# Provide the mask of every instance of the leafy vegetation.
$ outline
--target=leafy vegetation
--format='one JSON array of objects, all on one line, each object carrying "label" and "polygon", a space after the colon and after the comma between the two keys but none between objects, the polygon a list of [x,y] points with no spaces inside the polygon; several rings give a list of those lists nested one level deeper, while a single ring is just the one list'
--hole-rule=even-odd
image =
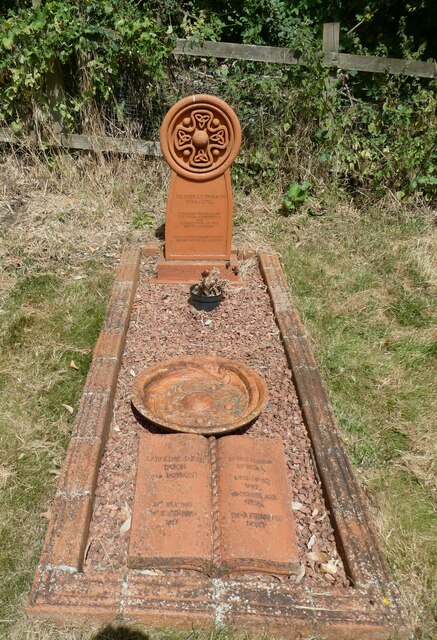
[{"label": "leafy vegetation", "polygon": [[183,15],[182,24],[207,37],[212,33],[215,38],[225,41],[288,47],[293,42],[297,33],[308,27],[315,33],[320,31],[320,25],[325,22],[339,21],[344,25],[344,36],[347,47],[363,47],[368,51],[383,53],[384,48],[390,50],[392,57],[400,57],[405,53],[404,48],[406,40],[420,48],[425,57],[436,56],[437,52],[433,29],[437,15],[436,5],[430,0],[422,0],[412,3],[406,3],[401,0],[389,0],[385,3],[375,0],[350,0],[340,3],[333,0],[296,0],[291,3],[284,0],[250,0],[238,4],[230,0],[193,0],[182,3],[167,0],[156,3],[157,7],[166,7],[166,20],[173,18],[179,24]]},{"label": "leafy vegetation", "polygon": [[306,201],[308,196],[308,192],[310,185],[306,180],[301,184],[294,182],[289,186],[285,194],[283,202],[283,206],[284,210],[288,212],[296,210],[299,206],[301,204]]},{"label": "leafy vegetation", "polygon": [[436,99],[433,87],[425,87],[419,80],[394,76],[374,78],[372,83],[355,81],[351,73],[339,75],[339,90],[336,95],[337,106],[331,132],[327,129],[320,131],[320,141],[319,156],[323,161],[331,164],[335,172],[360,186],[365,185],[377,190],[382,187],[394,189],[398,198],[402,199],[414,193],[432,196],[437,193],[436,165],[437,157],[434,132]]},{"label": "leafy vegetation", "polygon": [[[158,23],[151,13],[139,8],[136,3],[129,0],[82,0],[76,1],[50,0],[36,7],[28,6],[11,11],[0,22],[0,121],[9,121],[15,131],[19,131],[29,114],[35,115],[35,106],[47,110],[49,102],[59,112],[67,126],[75,121],[75,114],[79,113],[88,102],[94,99],[109,100],[116,79],[124,68],[135,65],[147,79],[147,87],[150,94],[156,91],[156,85],[163,76],[164,61],[172,47],[170,35],[171,30]],[[47,76],[55,72],[60,65],[69,82],[69,90],[57,96],[48,96],[46,90]]]},{"label": "leafy vegetation", "polygon": [[[182,78],[195,79],[202,74],[214,79],[208,91],[220,94],[233,105],[244,125],[245,143],[239,162],[242,171],[237,179],[250,190],[254,181],[267,178],[281,181],[283,190],[289,188],[291,172],[297,182],[314,181],[315,177],[336,181],[352,193],[369,188],[379,195],[389,188],[401,199],[420,196],[432,199],[437,192],[436,157],[434,134],[436,119],[435,81],[353,72],[332,74],[321,62],[320,24],[330,12],[337,17],[336,2],[323,5],[315,0],[302,0],[291,5],[281,0],[253,0],[244,3],[174,2],[137,3],[132,0],[78,0],[49,0],[36,7],[12,8],[0,21],[0,121],[8,122],[16,132],[28,124],[40,127],[50,121],[49,112],[62,118],[64,128],[99,130],[112,108],[117,126],[128,110],[125,93],[131,77],[138,88],[134,99],[149,101],[146,119],[157,122],[152,129],[156,131],[162,118],[162,104],[172,104]],[[242,62],[182,62],[169,59],[175,33],[189,38],[195,43],[221,39],[291,47],[296,56],[305,56],[305,66],[284,67]],[[385,12],[371,2],[361,13],[359,3],[342,10],[346,23],[341,37],[350,52],[393,55],[393,41],[397,42],[404,58],[423,57],[427,44],[418,36],[419,43],[406,31],[412,17],[428,9],[427,3],[403,9],[393,1],[391,5],[397,20],[394,36],[393,24],[387,35],[389,42],[370,47],[365,29]],[[64,90],[57,93],[50,89],[51,78],[60,70],[64,79]],[[331,90],[325,90],[328,76]]]}]

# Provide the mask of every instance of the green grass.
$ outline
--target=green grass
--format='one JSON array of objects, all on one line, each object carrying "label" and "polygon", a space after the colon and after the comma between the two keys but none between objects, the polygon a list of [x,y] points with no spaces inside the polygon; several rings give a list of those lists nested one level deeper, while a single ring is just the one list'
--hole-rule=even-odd
[{"label": "green grass", "polygon": [[360,214],[352,211],[332,213],[321,220],[305,217],[303,228],[298,217],[293,223],[305,231],[297,247],[281,234],[280,244],[293,298],[310,333],[336,415],[349,447],[351,457],[373,505],[382,543],[408,606],[416,638],[435,638],[435,593],[437,569],[437,523],[435,505],[436,422],[437,408],[435,387],[437,375],[437,301],[435,285],[431,278],[434,244],[429,242],[433,232],[424,216],[418,219],[405,212],[387,213],[376,207]]},{"label": "green grass", "polygon": [[[0,358],[1,382],[0,417],[1,479],[4,485],[0,493],[0,579],[2,595],[0,599],[0,633],[6,637],[17,617],[17,604],[28,590],[38,562],[42,540],[47,524],[46,512],[51,502],[57,477],[62,463],[71,425],[71,416],[63,405],[76,406],[91,359],[93,348],[102,323],[109,280],[104,273],[94,271],[87,278],[77,281],[36,274],[19,278],[5,299],[0,334],[1,353]],[[78,370],[70,366],[72,360],[78,366]]]}]

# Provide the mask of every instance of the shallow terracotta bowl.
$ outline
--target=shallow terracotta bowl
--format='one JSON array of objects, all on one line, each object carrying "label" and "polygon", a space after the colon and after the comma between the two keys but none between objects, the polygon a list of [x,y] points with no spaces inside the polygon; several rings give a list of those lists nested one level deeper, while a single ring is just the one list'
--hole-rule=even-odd
[{"label": "shallow terracotta bowl", "polygon": [[208,435],[221,434],[236,430],[253,421],[264,409],[268,401],[268,391],[264,380],[253,370],[240,362],[218,356],[193,355],[174,358],[158,363],[140,373],[135,379],[132,390],[132,402],[137,411],[147,419],[157,425],[168,430]]}]

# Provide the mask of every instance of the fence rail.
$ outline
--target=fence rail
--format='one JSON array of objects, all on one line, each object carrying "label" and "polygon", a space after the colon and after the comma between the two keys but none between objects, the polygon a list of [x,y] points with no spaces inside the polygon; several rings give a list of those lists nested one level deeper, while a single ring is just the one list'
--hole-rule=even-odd
[{"label": "fence rail", "polygon": [[[324,23],[322,40],[323,62],[326,67],[375,73],[385,73],[426,78],[437,78],[437,63],[375,56],[364,56],[339,52],[340,22]],[[305,55],[297,56],[291,49],[287,48],[205,41],[202,46],[193,46],[189,40],[178,39],[173,55],[208,57],[288,65],[306,65]],[[121,139],[108,136],[94,137],[74,134],[66,135],[62,133],[62,122],[58,113],[53,109],[52,113],[55,126],[53,145],[82,150],[98,150],[106,152],[132,153],[155,156],[161,155],[159,142],[137,139]],[[57,96],[63,91],[62,78],[58,70],[47,78],[49,96]],[[2,128],[0,132],[0,142],[12,144],[20,140],[9,128]],[[325,81],[327,97],[331,96],[336,89],[332,76]],[[34,6],[39,5],[39,0],[33,0]]]},{"label": "fence rail", "polygon": [[342,69],[349,70],[353,70],[376,73],[387,73],[397,75],[403,75],[416,77],[431,78],[437,77],[437,64],[434,62],[426,62],[422,61],[398,59],[385,57],[365,56],[333,52],[326,52],[324,58],[325,64]]},{"label": "fence rail", "polygon": [[[306,65],[305,56],[296,56],[291,49],[285,48],[207,41],[201,46],[193,47],[189,40],[179,39],[173,52],[176,55],[182,55],[202,57],[209,57],[291,65]],[[377,73],[386,73],[418,77],[433,78],[437,76],[437,63],[429,62],[382,57],[338,53],[338,40],[335,34],[331,41],[333,45],[337,39],[337,47],[328,49],[324,48],[324,65],[343,69]],[[339,34],[340,23],[326,23],[323,27],[325,43],[327,33]]]},{"label": "fence rail", "polygon": [[205,41],[202,46],[194,47],[189,40],[182,39],[178,39],[173,54],[201,57],[208,57],[240,60],[291,65],[295,65],[304,64],[303,59],[295,57],[294,53],[290,49],[286,48],[219,42]]}]

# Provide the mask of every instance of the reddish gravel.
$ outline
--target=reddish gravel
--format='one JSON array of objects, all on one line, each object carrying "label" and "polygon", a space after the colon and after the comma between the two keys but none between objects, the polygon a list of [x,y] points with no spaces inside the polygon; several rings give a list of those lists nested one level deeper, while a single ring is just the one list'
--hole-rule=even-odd
[{"label": "reddish gravel", "polygon": [[[239,431],[246,437],[281,437],[285,447],[289,479],[292,490],[299,548],[305,572],[300,584],[306,587],[326,587],[328,583],[341,588],[349,587],[336,546],[321,488],[314,471],[310,442],[304,426],[295,391],[266,288],[256,267],[240,285],[232,285],[221,305],[211,313],[195,311],[188,303],[188,285],[150,285],[148,280],[155,262],[150,258],[144,262],[133,310],[115,398],[114,416],[106,449],[102,460],[89,539],[85,570],[126,569],[129,532],[119,530],[127,519],[133,502],[138,437],[142,429],[158,432],[152,425],[138,421],[131,409],[130,396],[133,379],[143,368],[174,356],[192,354],[214,354],[237,359],[254,368],[267,382],[270,398],[267,408],[247,431]],[[325,563],[328,559],[338,567],[334,575],[322,572],[320,563],[307,558],[310,551],[326,554]],[[252,576],[246,579],[272,580],[267,576]]]}]

